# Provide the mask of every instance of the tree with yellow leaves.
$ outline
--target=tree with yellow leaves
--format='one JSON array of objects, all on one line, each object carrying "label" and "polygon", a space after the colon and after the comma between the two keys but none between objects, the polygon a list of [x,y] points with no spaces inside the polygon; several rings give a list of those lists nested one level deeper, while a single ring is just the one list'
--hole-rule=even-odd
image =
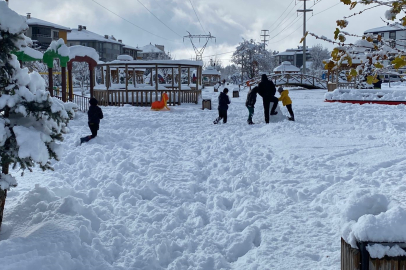
[{"label": "tree with yellow leaves", "polygon": [[[314,37],[337,45],[331,53],[331,59],[325,63],[325,68],[331,71],[340,70],[343,65],[351,67],[353,62],[361,63],[355,68],[351,68],[347,73],[347,80],[350,81],[356,78],[364,78],[368,84],[376,83],[378,73],[386,71],[390,69],[397,69],[406,66],[406,51],[396,47],[396,41],[385,39],[379,34],[371,34],[357,35],[348,33],[344,29],[349,25],[348,18],[359,15],[368,10],[379,7],[387,7],[385,14],[386,20],[393,21],[398,18],[401,22],[400,26],[406,26],[406,15],[405,11],[406,5],[406,0],[360,0],[356,1],[346,0],[340,0],[344,5],[348,5],[350,10],[360,5],[364,5],[366,7],[359,12],[346,17],[341,20],[337,20],[337,27],[334,33],[334,41],[323,36],[321,37],[313,33],[308,32],[306,35],[310,35]],[[359,37],[358,41],[354,43],[347,43],[347,37]]]}]

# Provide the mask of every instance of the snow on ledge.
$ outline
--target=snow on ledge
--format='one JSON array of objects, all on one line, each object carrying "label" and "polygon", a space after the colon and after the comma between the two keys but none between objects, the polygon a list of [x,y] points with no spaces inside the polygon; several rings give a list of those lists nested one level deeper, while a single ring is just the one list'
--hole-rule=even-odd
[{"label": "snow on ledge", "polygon": [[[342,238],[354,248],[357,248],[357,242],[393,243],[406,243],[406,212],[406,208],[404,208],[394,202],[389,202],[388,198],[381,194],[372,194],[366,191],[362,190],[351,195],[343,205],[342,220]],[[382,254],[382,249],[378,246],[370,248],[375,256],[380,257],[375,254]],[[394,249],[393,251],[386,250],[384,254],[401,254]]]},{"label": "snow on ledge", "polygon": [[406,101],[406,90],[393,90],[371,89],[337,89],[332,92],[325,93],[325,99],[328,100],[371,100],[378,101],[382,100],[387,101]]},{"label": "snow on ledge", "polygon": [[367,247],[366,248],[371,257],[372,258],[376,258],[381,259],[386,256],[391,257],[393,257],[406,256],[406,252],[398,245],[396,245],[392,246],[392,247],[380,244],[375,244],[371,245],[367,245]]}]

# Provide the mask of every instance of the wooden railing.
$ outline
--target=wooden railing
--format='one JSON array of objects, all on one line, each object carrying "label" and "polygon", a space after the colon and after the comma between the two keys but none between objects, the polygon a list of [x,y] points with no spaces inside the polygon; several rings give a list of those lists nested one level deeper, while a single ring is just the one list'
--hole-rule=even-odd
[{"label": "wooden railing", "polygon": [[99,105],[106,106],[122,106],[125,104],[129,104],[133,106],[151,106],[152,102],[161,100],[163,93],[167,93],[169,99],[166,103],[171,106],[178,105],[182,103],[193,103],[197,104],[199,97],[201,94],[201,90],[127,90],[98,90],[94,89],[94,97],[99,101]]},{"label": "wooden railing", "polygon": [[80,111],[87,112],[89,108],[89,102],[90,98],[89,97],[73,94],[73,102],[77,104]]}]

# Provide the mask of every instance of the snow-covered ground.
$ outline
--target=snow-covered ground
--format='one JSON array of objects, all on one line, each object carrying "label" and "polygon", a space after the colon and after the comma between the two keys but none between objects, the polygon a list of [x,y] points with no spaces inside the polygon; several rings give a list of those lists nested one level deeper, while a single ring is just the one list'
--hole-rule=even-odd
[{"label": "snow-covered ground", "polygon": [[[2,270],[47,269],[81,270],[128,269],[134,270],[183,269],[209,270],[214,269],[297,269],[308,270],[321,269],[340,270],[340,241],[344,222],[353,215],[355,219],[364,214],[378,214],[392,207],[405,205],[406,199],[406,133],[405,106],[359,105],[323,102],[326,90],[290,90],[296,122],[278,121],[265,125],[263,117],[262,99],[258,97],[253,127],[246,124],[248,113],[245,107],[246,90],[242,90],[239,98],[231,98],[228,123],[217,125],[212,123],[217,116],[217,95],[211,87],[203,90],[203,98],[212,98],[214,110],[201,110],[201,105],[184,105],[171,107],[171,111],[161,112],[139,107],[102,107],[105,117],[102,121],[98,137],[86,144],[77,146],[80,137],[89,134],[86,115],[80,112],[70,124],[70,132],[65,136],[64,153],[54,167],[55,171],[43,172],[39,169],[18,178],[19,186],[10,191],[7,198],[4,223],[0,236],[0,258]],[[288,114],[284,106],[281,111]]]}]

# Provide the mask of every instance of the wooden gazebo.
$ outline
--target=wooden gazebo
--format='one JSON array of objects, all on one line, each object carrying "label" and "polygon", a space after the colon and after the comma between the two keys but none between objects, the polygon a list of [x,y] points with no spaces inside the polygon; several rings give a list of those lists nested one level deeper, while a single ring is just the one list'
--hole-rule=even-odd
[{"label": "wooden gazebo", "polygon": [[[99,102],[99,104],[106,106],[110,105],[117,106],[128,104],[135,106],[150,106],[153,101],[160,100],[163,93],[166,92],[169,98],[168,105],[179,105],[182,103],[198,103],[198,99],[201,93],[202,69],[203,61],[177,60],[157,60],[145,61],[141,60],[125,61],[116,61],[100,64],[96,67],[102,69],[101,84],[95,86],[94,91],[94,96]],[[171,76],[171,84],[160,83],[158,74],[160,69],[169,69]],[[150,70],[149,81],[146,85],[140,77],[137,78],[137,72],[141,69]],[[197,78],[195,83],[191,82],[191,70],[196,70]],[[187,72],[187,79],[182,82],[182,71]],[[120,83],[120,74],[124,74],[124,80]]]}]

